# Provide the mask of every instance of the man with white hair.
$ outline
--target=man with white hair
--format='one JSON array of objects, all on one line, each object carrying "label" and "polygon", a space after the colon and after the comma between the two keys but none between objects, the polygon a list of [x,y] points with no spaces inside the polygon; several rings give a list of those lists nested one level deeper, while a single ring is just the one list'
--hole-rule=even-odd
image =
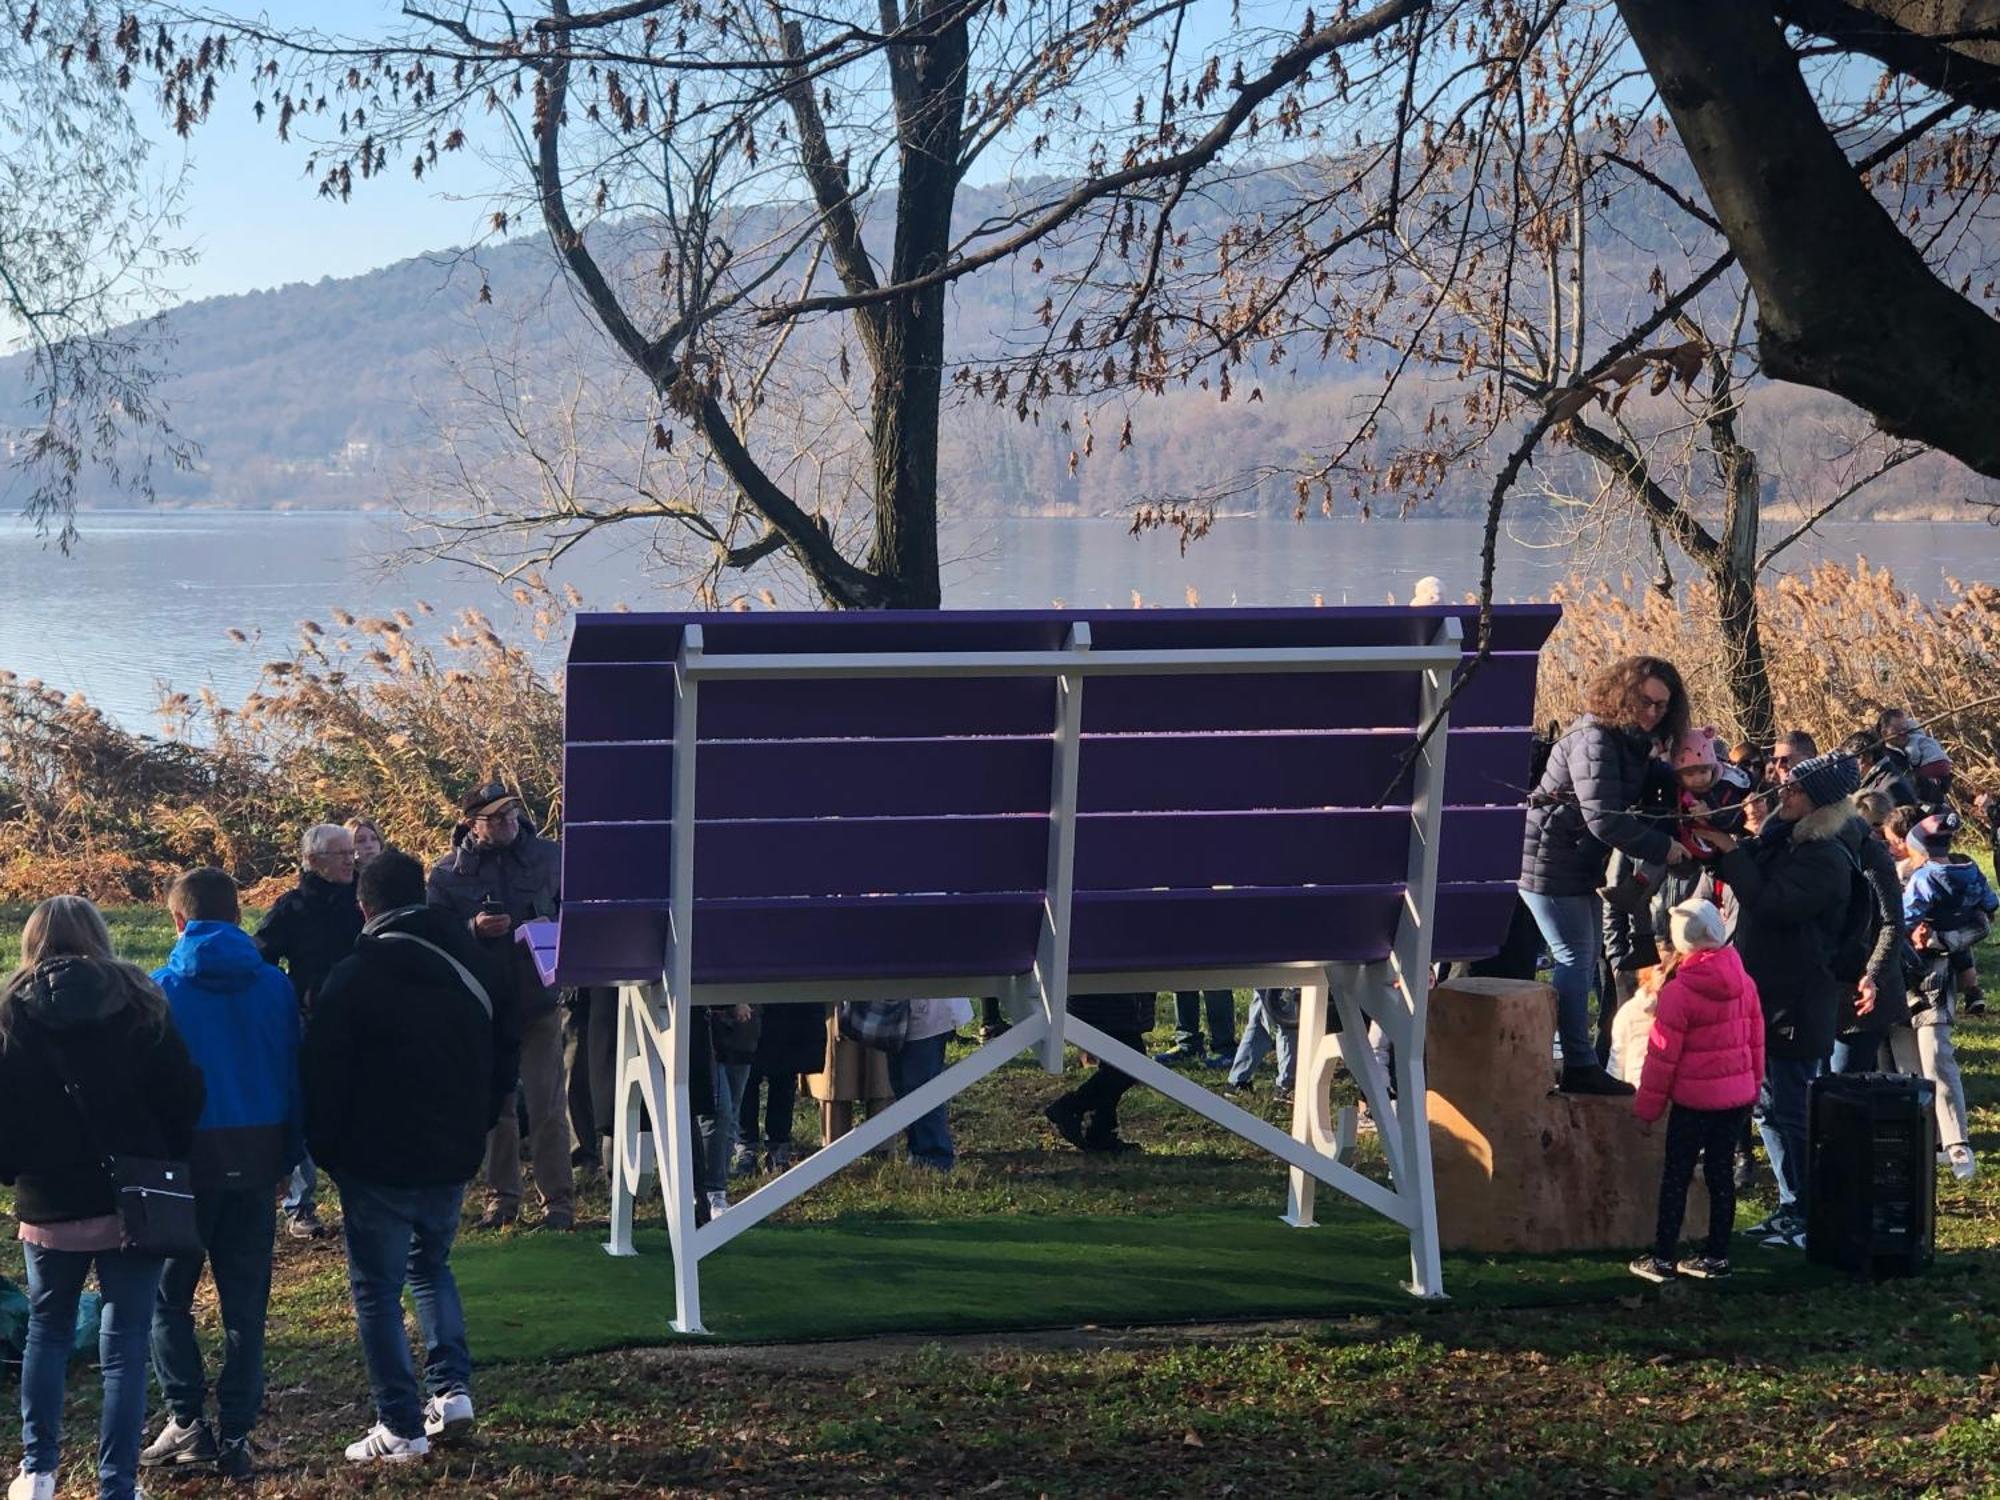
[{"label": "man with white hair", "polygon": [[[285,968],[292,984],[303,1018],[309,1014],[314,996],[333,966],[351,953],[364,921],[355,894],[355,854],[352,834],[339,824],[327,823],[308,828],[301,841],[301,874],[297,886],[278,899],[253,937],[266,962]],[[289,1233],[295,1238],[314,1239],[322,1234],[316,1210],[317,1171],[308,1157],[294,1170],[284,1206]]]}]

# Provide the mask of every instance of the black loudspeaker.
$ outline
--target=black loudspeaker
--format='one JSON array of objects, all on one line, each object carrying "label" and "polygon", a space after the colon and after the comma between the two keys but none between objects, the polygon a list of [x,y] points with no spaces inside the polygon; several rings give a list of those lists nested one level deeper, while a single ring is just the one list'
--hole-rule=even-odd
[{"label": "black loudspeaker", "polygon": [[1936,1184],[1933,1125],[1934,1085],[1929,1080],[1898,1074],[1826,1075],[1813,1080],[1809,1092],[1809,1121],[1807,1254],[1811,1261],[1871,1277],[1912,1275],[1929,1266],[1933,1254]]}]

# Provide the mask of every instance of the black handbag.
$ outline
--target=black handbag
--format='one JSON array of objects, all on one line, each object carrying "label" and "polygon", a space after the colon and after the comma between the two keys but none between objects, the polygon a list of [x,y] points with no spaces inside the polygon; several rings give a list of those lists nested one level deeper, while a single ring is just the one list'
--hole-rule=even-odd
[{"label": "black handbag", "polygon": [[85,1142],[98,1157],[114,1188],[116,1211],[121,1227],[121,1249],[139,1255],[168,1257],[199,1254],[205,1249],[199,1232],[190,1166],[184,1162],[106,1152],[95,1131],[84,1094],[63,1063],[60,1050],[52,1041],[47,1049],[51,1066],[77,1113]]}]

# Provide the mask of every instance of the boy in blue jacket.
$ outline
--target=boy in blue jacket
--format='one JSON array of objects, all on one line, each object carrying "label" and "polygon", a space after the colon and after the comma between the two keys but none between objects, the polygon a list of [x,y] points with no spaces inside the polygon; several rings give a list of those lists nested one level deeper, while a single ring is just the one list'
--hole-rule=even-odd
[{"label": "boy in blue jacket", "polygon": [[[179,876],[167,899],[179,938],[165,965],[154,973],[177,1027],[207,1084],[206,1105],[196,1130],[191,1162],[198,1224],[206,1253],[167,1259],[150,1331],[153,1365],[171,1421],[141,1456],[142,1465],[153,1468],[213,1467],[227,1477],[247,1478],[253,1470],[249,1438],[263,1399],[263,1353],[272,1268],[276,1186],[303,1154],[303,1100],[299,1072],[300,1026],[294,987],[282,971],[264,961],[251,937],[242,930],[236,884],[223,870],[202,867]],[[205,1263],[213,1280],[226,1338],[217,1384],[218,1424],[206,1420],[207,1377],[191,1311]]]}]

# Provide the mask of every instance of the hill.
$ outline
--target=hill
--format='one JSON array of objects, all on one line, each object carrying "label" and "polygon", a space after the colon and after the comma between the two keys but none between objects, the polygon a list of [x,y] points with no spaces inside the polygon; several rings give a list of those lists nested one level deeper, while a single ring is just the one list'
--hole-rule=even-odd
[{"label": "hill", "polygon": [[[373,506],[445,498],[415,479],[448,437],[477,446],[463,424],[489,402],[477,389],[497,362],[521,374],[520,392],[547,401],[574,390],[579,375],[613,385],[629,377],[563,283],[543,237],[526,235],[475,252],[448,249],[361,275],[189,303],[170,312],[172,374],[164,390],[177,425],[202,446],[197,470],[161,478],[164,505],[260,508]],[[1136,498],[1221,486],[1254,468],[1305,464],[1348,433],[1380,381],[1380,372],[1333,357],[1294,356],[1290,368],[1259,374],[1255,402],[1191,387],[1131,404],[1134,441],[1128,449],[1111,440],[1129,409],[1097,410],[1099,442],[1086,463],[1072,459],[1081,439],[1056,419],[1020,421],[1011,410],[959,394],[945,415],[940,487],[948,507],[979,514],[1128,514]],[[1800,388],[1763,385],[1750,397],[1743,427],[1762,458],[1769,489],[1807,505],[1839,484],[1838,456],[1861,426],[1837,400]],[[948,347],[962,357],[990,353],[1036,320],[1021,268],[1003,262],[954,286]],[[1660,224],[1621,208],[1593,272],[1598,317],[1620,326],[1651,304],[1644,282],[1666,245]],[[2000,499],[2000,490],[1946,461],[1925,459],[1875,485],[1851,514],[1946,514],[1967,494]],[[0,359],[0,455],[33,414],[19,404],[25,361]],[[1488,484],[1476,461],[1447,475],[1433,504],[1445,513],[1474,511]],[[1295,503],[1291,478],[1279,471],[1241,487],[1234,506],[1286,514]],[[1373,446],[1386,456],[1400,427],[1420,422],[1425,404],[1416,386],[1381,420]],[[836,358],[837,322],[803,332],[790,352],[803,360]],[[965,192],[959,212],[967,227],[1004,209],[998,189]],[[1554,474],[1555,488],[1588,490],[1591,480],[1574,470]],[[630,448],[648,429],[627,422],[615,443]],[[129,498],[101,492],[84,503],[129,503]],[[869,231],[881,229],[888,211],[877,203]]]}]

